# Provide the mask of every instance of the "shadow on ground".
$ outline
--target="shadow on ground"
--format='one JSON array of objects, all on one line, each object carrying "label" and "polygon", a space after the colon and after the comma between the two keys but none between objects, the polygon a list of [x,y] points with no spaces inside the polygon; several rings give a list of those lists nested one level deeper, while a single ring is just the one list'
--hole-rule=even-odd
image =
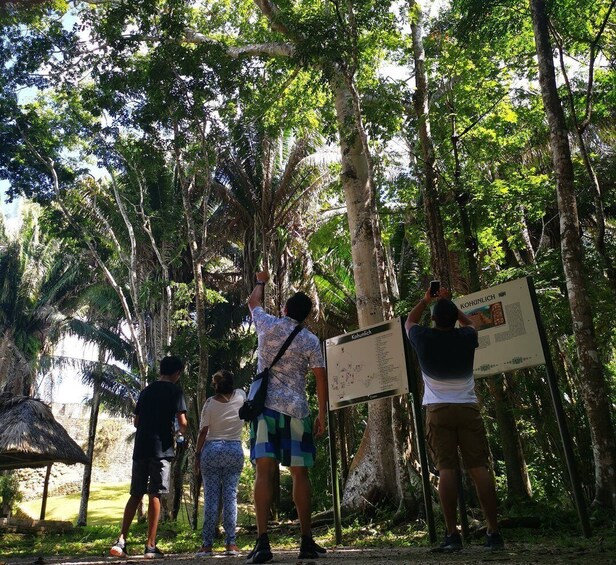
[{"label": "shadow on ground", "polygon": [[[325,559],[309,560],[298,560],[296,551],[277,551],[273,547],[274,559],[270,563],[285,564],[325,564],[331,561],[356,565],[370,565],[392,563],[413,563],[432,564],[443,563],[470,564],[484,563],[505,564],[542,564],[585,563],[595,565],[616,565],[616,548],[607,548],[599,544],[593,547],[561,548],[539,544],[509,543],[504,551],[490,552],[479,546],[468,546],[459,552],[445,554],[432,552],[426,548],[366,549],[355,549],[347,547],[330,548]],[[0,564],[11,565],[47,565],[66,564],[93,565],[117,563],[122,565],[142,563],[146,560],[141,556],[120,559],[107,557],[94,557],[80,558],[42,556],[16,559],[0,557]],[[175,554],[166,556],[161,562],[167,564],[214,563],[218,565],[244,563],[245,555],[230,557],[221,554],[205,558],[195,558],[193,554]]]}]

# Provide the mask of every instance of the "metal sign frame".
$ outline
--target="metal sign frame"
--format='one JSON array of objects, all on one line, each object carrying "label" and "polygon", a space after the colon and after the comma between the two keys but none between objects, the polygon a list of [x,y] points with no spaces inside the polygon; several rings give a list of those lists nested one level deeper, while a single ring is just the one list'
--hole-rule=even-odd
[{"label": "metal sign frame", "polygon": [[[544,359],[532,366],[545,365],[554,411],[563,445],[565,457],[579,519],[584,536],[589,538],[592,534],[586,504],[575,461],[571,437],[567,426],[557,377],[554,368],[532,278],[525,277],[533,313]],[[419,396],[417,376],[411,362],[411,346],[404,328],[404,318],[398,318],[404,341],[404,353],[408,387],[412,400],[413,417],[415,425],[417,448],[419,453],[422,478],[422,486],[430,541],[434,543],[436,538],[427,455],[423,422],[421,400]],[[328,425],[335,528],[336,544],[342,544],[342,537],[340,499],[340,488],[336,450],[335,421],[334,413],[338,408],[397,394],[387,390],[384,394],[366,396],[333,408],[328,405]],[[324,356],[327,368],[327,349],[323,343]],[[395,322],[395,319],[375,326]],[[352,333],[363,333],[367,328]],[[517,369],[520,367],[513,367],[509,370]],[[463,298],[455,301],[461,302]]]}]

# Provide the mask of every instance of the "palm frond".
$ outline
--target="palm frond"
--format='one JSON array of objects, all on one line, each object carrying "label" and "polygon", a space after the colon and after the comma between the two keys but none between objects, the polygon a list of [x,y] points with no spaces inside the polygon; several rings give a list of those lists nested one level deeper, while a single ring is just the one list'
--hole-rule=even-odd
[{"label": "palm frond", "polygon": [[113,414],[128,416],[133,415],[140,390],[140,380],[138,375],[125,371],[114,365],[94,362],[84,365],[81,375],[82,381],[86,384],[98,386],[101,393],[101,399],[106,409]]},{"label": "palm frond", "polygon": [[41,358],[41,371],[47,374],[57,373],[60,379],[69,371],[75,374],[86,386],[97,386],[101,393],[102,402],[107,410],[114,414],[125,416],[129,416],[133,413],[140,390],[140,381],[138,376],[121,368],[116,365],[66,356],[48,355]]},{"label": "palm frond", "polygon": [[87,343],[95,344],[112,354],[114,358],[120,361],[128,362],[133,353],[133,348],[131,344],[123,339],[118,333],[110,329],[102,328],[96,324],[91,322],[73,318],[68,321],[68,333],[77,336]]}]

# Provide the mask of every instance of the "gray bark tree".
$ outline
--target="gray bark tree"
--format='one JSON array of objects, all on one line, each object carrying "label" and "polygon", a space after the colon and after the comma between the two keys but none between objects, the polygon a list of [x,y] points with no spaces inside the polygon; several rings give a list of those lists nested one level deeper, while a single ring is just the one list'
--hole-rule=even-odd
[{"label": "gray bark tree", "polygon": [[[342,164],[341,178],[348,215],[358,316],[360,328],[385,320],[384,306],[390,303],[384,291],[386,287],[384,274],[384,254],[380,234],[369,151],[359,117],[362,112],[353,89],[352,72],[331,61],[323,60],[317,65],[326,77],[334,95]],[[392,400],[378,400],[368,405],[368,423],[359,449],[353,460],[343,494],[343,506],[348,510],[363,511],[377,500],[387,498],[401,505],[409,480],[408,470],[400,467],[401,458],[395,453],[393,431],[393,409]],[[256,4],[269,22],[272,30],[283,35],[290,43],[270,43],[231,48],[229,52],[234,56],[249,55],[292,57],[301,38],[285,26],[279,7],[269,0],[255,0]],[[191,39],[203,40],[197,34],[191,33]]]},{"label": "gray bark tree", "polygon": [[[87,513],[90,491],[94,450],[101,397],[100,385],[94,383],[89,425],[87,450],[86,453],[89,463],[84,466],[80,504],[77,520],[77,526],[87,526]],[[102,358],[99,354],[99,362]]]},{"label": "gray bark tree", "polygon": [[410,2],[411,15],[411,31],[415,69],[415,77],[414,108],[418,123],[420,145],[422,153],[424,178],[423,187],[423,201],[427,232],[427,237],[430,247],[431,264],[435,279],[441,280],[444,286],[451,289],[448,252],[443,229],[439,203],[434,148],[430,125],[428,79],[425,63],[425,53],[423,43],[423,26],[424,14],[417,2]]},{"label": "gray bark tree", "polygon": [[581,392],[588,417],[592,440],[595,469],[595,495],[594,504],[616,509],[616,437],[610,413],[609,388],[597,347],[593,318],[584,276],[584,255],[581,242],[573,170],[566,121],[557,88],[553,50],[550,39],[548,14],[545,0],[530,0],[530,4],[538,63],[540,88],[550,131],[550,144],[556,180],[557,198],[560,222],[562,260],[580,367],[580,373],[577,384]]}]

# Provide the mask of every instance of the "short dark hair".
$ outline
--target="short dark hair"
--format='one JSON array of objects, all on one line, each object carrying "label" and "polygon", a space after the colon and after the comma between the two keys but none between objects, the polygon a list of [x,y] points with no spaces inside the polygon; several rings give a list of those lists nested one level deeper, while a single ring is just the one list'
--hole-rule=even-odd
[{"label": "short dark hair", "polygon": [[212,385],[215,393],[224,394],[228,394],[234,391],[234,374],[230,371],[222,369],[215,373],[212,378]]},{"label": "short dark hair", "polygon": [[288,316],[301,323],[305,320],[312,310],[312,301],[304,292],[298,292],[288,299],[286,303],[286,311]]},{"label": "short dark hair", "polygon": [[432,318],[438,327],[447,328],[453,328],[458,318],[458,308],[451,300],[444,298],[439,298],[435,304],[432,313]]},{"label": "short dark hair", "polygon": [[160,374],[163,375],[169,376],[179,371],[181,373],[184,369],[184,363],[180,357],[174,356],[165,356],[160,362]]}]

